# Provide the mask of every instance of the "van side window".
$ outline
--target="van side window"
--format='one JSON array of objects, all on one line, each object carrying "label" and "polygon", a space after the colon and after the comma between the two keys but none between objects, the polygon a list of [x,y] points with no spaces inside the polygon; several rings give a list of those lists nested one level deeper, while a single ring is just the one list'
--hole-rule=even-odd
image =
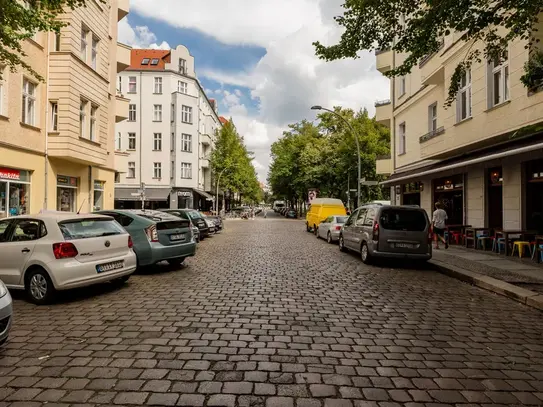
[{"label": "van side window", "polygon": [[374,208],[370,208],[367,212],[366,217],[364,221],[364,226],[373,226],[373,222],[375,217],[376,211]]},{"label": "van side window", "polygon": [[359,212],[356,222],[357,227],[358,226],[362,226],[364,223],[365,216],[367,212],[367,209],[361,209]]},{"label": "van side window", "polygon": [[359,211],[356,211],[350,216],[345,224],[345,226],[350,226],[354,223],[358,216]]}]

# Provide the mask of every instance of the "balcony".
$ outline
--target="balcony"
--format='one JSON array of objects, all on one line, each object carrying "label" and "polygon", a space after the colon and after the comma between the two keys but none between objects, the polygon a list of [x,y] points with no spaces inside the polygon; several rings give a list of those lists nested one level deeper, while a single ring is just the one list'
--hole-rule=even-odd
[{"label": "balcony", "polygon": [[132,48],[126,45],[121,43],[117,43],[117,73],[124,71],[124,70],[130,66],[131,58],[131,50]]},{"label": "balcony", "polygon": [[377,50],[375,51],[376,59],[376,69],[383,74],[392,69],[392,54],[393,54],[392,50],[388,49],[384,50]]},{"label": "balcony", "polygon": [[122,94],[118,93],[116,96],[115,109],[115,115],[116,123],[118,123],[127,119],[128,119],[129,115],[129,107],[130,99],[125,98]]},{"label": "balcony", "polygon": [[377,122],[390,128],[390,121],[392,117],[392,106],[391,102],[388,98],[387,100],[383,100],[375,102],[376,113],[375,116]]},{"label": "balcony", "polygon": [[118,8],[118,20],[116,21],[120,21],[123,18],[129,13],[130,9],[130,1],[128,0],[117,0]]},{"label": "balcony", "polygon": [[212,140],[210,136],[211,135],[206,134],[202,134],[201,137],[201,143],[204,145],[211,146],[212,144]]},{"label": "balcony", "polygon": [[392,159],[390,155],[386,156],[382,156],[377,158],[376,163],[376,173],[379,175],[388,175],[392,174],[393,170],[393,164]]},{"label": "balcony", "polygon": [[440,127],[435,130],[433,130],[420,137],[419,138],[419,143],[421,144],[438,136],[444,133],[445,132],[445,128],[443,127],[444,126]]},{"label": "balcony", "polygon": [[444,46],[444,41],[441,41],[440,45],[437,51],[425,57],[420,61],[419,66],[420,71],[421,75],[421,81],[423,85],[436,85],[444,82],[444,62],[442,50]]},{"label": "balcony", "polygon": [[203,168],[209,168],[210,164],[209,165],[209,160],[204,158],[203,158],[201,159],[200,160],[200,166]]}]

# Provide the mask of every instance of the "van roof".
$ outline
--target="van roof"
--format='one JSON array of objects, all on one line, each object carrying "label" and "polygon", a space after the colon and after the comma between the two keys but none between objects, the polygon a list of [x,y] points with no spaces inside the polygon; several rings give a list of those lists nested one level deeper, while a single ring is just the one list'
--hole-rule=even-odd
[{"label": "van roof", "polygon": [[329,198],[315,198],[311,203],[311,205],[319,204],[322,205],[334,205],[338,206],[339,205],[344,206],[343,202],[341,199]]}]

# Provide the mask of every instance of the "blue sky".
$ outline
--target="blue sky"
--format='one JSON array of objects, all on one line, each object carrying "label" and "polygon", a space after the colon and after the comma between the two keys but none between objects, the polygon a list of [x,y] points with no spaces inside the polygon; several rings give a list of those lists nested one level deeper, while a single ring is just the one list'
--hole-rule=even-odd
[{"label": "blue sky", "polygon": [[119,23],[119,40],[135,48],[174,48],[180,44],[185,45],[195,58],[196,74],[209,96],[219,101],[219,114],[232,118],[248,147],[255,155],[254,165],[261,180],[265,181],[270,159],[270,146],[290,124],[304,119],[315,120],[315,113],[309,109],[311,105],[318,104],[329,107],[342,106],[357,109],[366,108],[373,114],[375,100],[388,98],[389,82],[375,70],[375,57],[369,53],[363,53],[360,59],[327,63],[318,59],[311,44],[315,40],[331,43],[336,42],[341,32],[332,18],[341,13],[342,0],[232,0],[228,2],[212,0],[131,0],[130,14]]}]

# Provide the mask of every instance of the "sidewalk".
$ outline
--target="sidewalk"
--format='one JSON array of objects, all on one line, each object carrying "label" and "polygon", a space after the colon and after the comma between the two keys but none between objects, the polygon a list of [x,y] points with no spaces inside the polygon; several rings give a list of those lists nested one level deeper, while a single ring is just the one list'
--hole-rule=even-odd
[{"label": "sidewalk", "polygon": [[527,305],[543,310],[543,266],[538,265],[528,258],[521,259],[512,257],[506,257],[495,253],[476,250],[455,246],[451,246],[447,251],[443,248],[433,251],[433,258],[431,262],[443,273],[474,285],[514,299]]}]

